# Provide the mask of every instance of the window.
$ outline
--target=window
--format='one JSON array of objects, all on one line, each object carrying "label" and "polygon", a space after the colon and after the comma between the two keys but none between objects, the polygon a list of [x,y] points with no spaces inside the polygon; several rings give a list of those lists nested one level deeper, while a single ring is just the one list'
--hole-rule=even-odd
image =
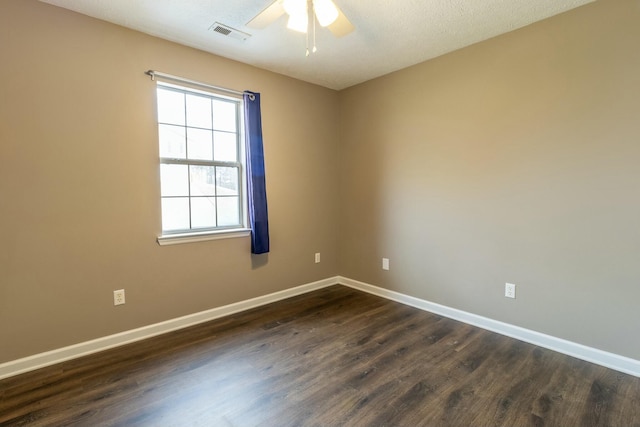
[{"label": "window", "polygon": [[162,236],[204,234],[245,228],[244,190],[244,158],[242,138],[242,99],[158,81],[157,94],[158,128],[160,161]]}]

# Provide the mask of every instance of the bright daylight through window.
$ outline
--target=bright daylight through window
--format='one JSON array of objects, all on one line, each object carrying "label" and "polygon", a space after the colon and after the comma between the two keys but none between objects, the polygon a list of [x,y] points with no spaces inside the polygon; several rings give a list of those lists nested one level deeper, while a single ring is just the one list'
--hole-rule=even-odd
[{"label": "bright daylight through window", "polygon": [[241,115],[242,99],[225,96],[166,83],[158,82],[157,97],[161,187],[162,235],[224,230],[243,228],[245,221],[243,202],[243,156],[241,140]]}]

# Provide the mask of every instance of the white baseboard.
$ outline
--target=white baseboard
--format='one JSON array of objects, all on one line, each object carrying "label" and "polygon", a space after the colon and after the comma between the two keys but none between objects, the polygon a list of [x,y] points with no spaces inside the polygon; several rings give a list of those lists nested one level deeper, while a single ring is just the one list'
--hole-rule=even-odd
[{"label": "white baseboard", "polygon": [[337,276],[258,297],[177,318],[81,343],[42,353],[0,364],[0,379],[6,378],[69,360],[152,337],[212,320],[257,307],[333,285],[338,283]]},{"label": "white baseboard", "polygon": [[640,361],[590,347],[470,313],[417,298],[344,277],[337,276],[285,290],[220,307],[85,342],[19,359],[0,364],[0,379],[6,378],[37,369],[148,338],[233,314],[337,284],[341,284],[355,289],[488,330],[621,372],[640,377]]},{"label": "white baseboard", "polygon": [[573,342],[477,315],[389,290],[365,283],[343,277],[338,277],[338,282],[346,286],[423,310],[485,329],[548,349],[634,376],[640,377],[640,361]]}]

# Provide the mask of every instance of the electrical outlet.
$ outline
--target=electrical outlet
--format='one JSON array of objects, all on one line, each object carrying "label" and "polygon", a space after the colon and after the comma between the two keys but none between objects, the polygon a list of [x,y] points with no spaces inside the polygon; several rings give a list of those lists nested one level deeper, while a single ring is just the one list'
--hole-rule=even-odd
[{"label": "electrical outlet", "polygon": [[321,261],[321,254],[319,253],[315,253],[315,263],[320,263]]},{"label": "electrical outlet", "polygon": [[385,270],[389,270],[389,259],[387,258],[382,258],[382,269]]},{"label": "electrical outlet", "polygon": [[505,297],[515,299],[516,297],[516,285],[514,284],[509,283],[505,283]]},{"label": "electrical outlet", "polygon": [[125,304],[125,290],[123,289],[119,289],[121,290],[117,290],[113,291],[114,303],[114,305],[120,305]]}]

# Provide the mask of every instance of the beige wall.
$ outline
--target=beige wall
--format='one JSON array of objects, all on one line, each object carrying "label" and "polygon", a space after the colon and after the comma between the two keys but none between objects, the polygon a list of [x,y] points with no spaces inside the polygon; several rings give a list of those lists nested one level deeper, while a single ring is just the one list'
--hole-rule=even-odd
[{"label": "beige wall", "polygon": [[[14,359],[319,280],[337,275],[337,219],[338,93],[161,40],[31,0],[1,0],[0,13],[0,363]],[[161,247],[154,241],[160,231],[158,154],[155,118],[155,84],[142,73],[150,68],[220,86],[261,92],[272,250],[265,266],[254,267],[248,238],[234,239]],[[117,308],[112,305],[112,290],[126,289],[127,304]],[[314,264],[314,252],[322,252],[322,263]]]},{"label": "beige wall", "polygon": [[[2,0],[0,14],[0,363],[10,360],[299,285],[338,274],[640,360],[640,342],[636,341],[640,294],[640,49],[640,6],[638,0],[602,1],[339,93],[200,52],[30,0]],[[251,258],[247,238],[160,247],[154,240],[160,229],[157,147],[154,119],[154,84],[142,73],[151,68],[220,86],[261,91],[272,245],[266,266]],[[518,284],[518,299],[509,301],[502,296],[505,281]],[[126,288],[127,305],[112,306],[112,290]],[[380,257],[391,258],[391,271],[381,271]],[[322,251],[322,264],[313,264],[313,252]]]},{"label": "beige wall", "polygon": [[[640,20],[640,1],[621,0],[597,2],[517,31],[352,88],[341,93],[341,171],[340,273],[344,276],[640,360],[640,342],[637,338],[640,321]],[[504,282],[517,283],[517,300],[504,299]],[[391,259],[391,271],[380,270],[382,256]]]}]

